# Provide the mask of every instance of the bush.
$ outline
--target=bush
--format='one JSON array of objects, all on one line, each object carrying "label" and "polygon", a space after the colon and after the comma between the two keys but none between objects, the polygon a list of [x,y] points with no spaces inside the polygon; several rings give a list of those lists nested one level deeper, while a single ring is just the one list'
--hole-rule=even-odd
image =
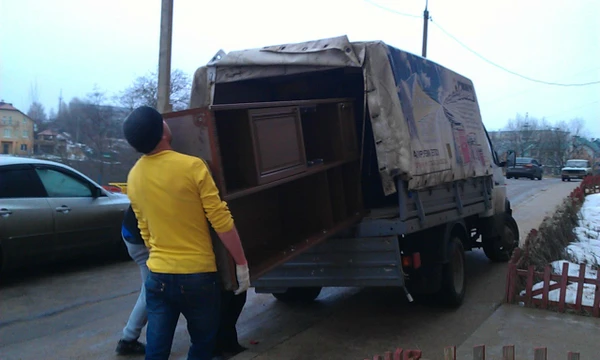
[{"label": "bush", "polygon": [[556,260],[567,259],[569,257],[566,251],[568,245],[576,240],[574,232],[574,228],[578,226],[579,217],[578,215],[586,195],[600,192],[600,175],[587,176],[556,209],[555,213],[551,216],[544,219],[537,230],[533,228],[526,238],[522,251],[516,251],[512,261],[520,269],[527,269],[529,265],[533,265],[536,271],[542,272],[545,266]]}]

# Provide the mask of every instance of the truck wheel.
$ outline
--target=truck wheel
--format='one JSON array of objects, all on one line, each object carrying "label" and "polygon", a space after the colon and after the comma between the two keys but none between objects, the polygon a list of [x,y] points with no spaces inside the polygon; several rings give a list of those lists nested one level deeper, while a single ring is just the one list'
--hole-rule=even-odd
[{"label": "truck wheel", "polygon": [[294,288],[288,288],[285,292],[281,293],[273,293],[272,295],[278,300],[287,303],[306,303],[314,301],[320,294],[322,287],[298,287]]},{"label": "truck wheel", "polygon": [[518,226],[515,220],[511,215],[505,214],[505,219],[503,232],[501,236],[483,239],[483,249],[486,256],[491,260],[495,262],[505,262],[509,261],[515,248],[519,247],[519,231]]},{"label": "truck wheel", "polygon": [[3,276],[4,272],[4,261],[3,254],[4,256],[2,249],[0,245],[0,280]]},{"label": "truck wheel", "polygon": [[442,281],[442,288],[439,295],[443,304],[454,308],[459,307],[462,303],[464,299],[466,291],[465,260],[465,256],[463,244],[459,237],[453,236],[450,242],[450,258],[448,263],[443,266]]}]

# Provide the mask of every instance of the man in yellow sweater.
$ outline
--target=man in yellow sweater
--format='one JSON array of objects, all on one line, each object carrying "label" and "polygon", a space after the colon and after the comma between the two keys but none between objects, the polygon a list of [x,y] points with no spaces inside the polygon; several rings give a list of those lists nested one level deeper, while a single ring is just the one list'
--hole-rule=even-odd
[{"label": "man in yellow sweater", "polygon": [[145,283],[148,318],[146,359],[169,359],[174,333],[180,314],[185,316],[192,344],[188,353],[188,360],[207,360],[211,358],[219,323],[220,286],[218,282],[216,262],[208,225],[208,220],[236,262],[236,271],[239,287],[236,294],[246,291],[250,285],[248,267],[242,246],[230,212],[225,202],[220,199],[218,190],[203,160],[173,151],[171,147],[171,131],[159,113],[151,107],[143,106],[136,109],[128,116],[123,125],[124,135],[130,145],[143,155],[130,171],[127,182],[128,196],[137,219],[141,235],[150,253],[147,265],[150,271]]}]

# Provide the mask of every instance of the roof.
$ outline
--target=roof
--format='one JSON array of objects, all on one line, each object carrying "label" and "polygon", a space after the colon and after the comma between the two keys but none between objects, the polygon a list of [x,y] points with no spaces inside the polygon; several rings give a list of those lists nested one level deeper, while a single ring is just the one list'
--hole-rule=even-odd
[{"label": "roof", "polygon": [[46,129],[46,130],[39,132],[38,135],[55,135],[53,136],[59,135],[59,133],[50,129]]},{"label": "roof", "polygon": [[594,141],[591,141],[583,137],[579,136],[574,136],[574,144],[576,145],[585,146],[589,148],[596,153],[600,153],[600,147],[598,143]]},{"label": "roof", "polygon": [[20,111],[11,105],[13,104],[2,102],[0,102],[0,109],[3,110]]},{"label": "roof", "polygon": [[7,103],[3,101],[0,101],[0,110],[2,110],[15,111],[20,113],[28,119],[32,121],[34,121],[28,115],[16,108],[10,103]]}]

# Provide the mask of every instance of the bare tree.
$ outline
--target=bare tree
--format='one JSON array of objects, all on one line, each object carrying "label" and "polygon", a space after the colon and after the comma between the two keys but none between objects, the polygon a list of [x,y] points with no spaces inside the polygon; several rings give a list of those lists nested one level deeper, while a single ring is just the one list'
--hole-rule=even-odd
[{"label": "bare tree", "polygon": [[528,115],[522,116],[518,113],[515,118],[509,120],[499,140],[503,148],[515,150],[518,156],[530,156],[538,159],[551,171],[558,172],[564,165],[568,159],[574,156],[586,158],[587,153],[581,144],[588,134],[584,120],[579,118],[568,121],[560,121],[552,124],[544,118],[538,119]]},{"label": "bare tree", "polygon": [[43,105],[40,103],[36,101],[37,102],[32,102],[27,112],[27,116],[33,120],[38,126],[48,121],[48,116],[47,116]]},{"label": "bare tree", "polygon": [[[140,76],[134,80],[133,84],[117,95],[115,100],[120,105],[131,110],[139,106],[145,105],[157,108],[158,76],[156,70],[144,76]],[[191,89],[191,79],[187,74],[177,68],[171,75],[171,79],[170,100],[174,111],[182,110],[188,108]]]},{"label": "bare tree", "polygon": [[57,115],[56,111],[52,108],[51,108],[48,115],[48,121],[51,122],[55,121],[57,117]]},{"label": "bare tree", "polygon": [[553,124],[546,122],[544,124],[544,129],[541,133],[539,146],[542,152],[541,161],[550,169],[554,169],[555,172],[558,172],[560,168],[564,167],[571,145],[571,140],[569,128],[566,123],[564,121]]},{"label": "bare tree", "polygon": [[519,114],[517,114],[515,118],[509,120],[505,128],[506,134],[506,140],[509,144],[512,150],[516,151],[517,156],[524,156],[531,153],[535,144],[539,142],[539,136],[540,122],[537,118],[529,117],[528,113],[524,117]]},{"label": "bare tree", "polygon": [[567,124],[568,129],[569,128],[570,133],[574,136],[584,137],[588,137],[589,136],[589,132],[585,125],[585,120],[581,118],[573,118],[575,119],[571,119]]}]

